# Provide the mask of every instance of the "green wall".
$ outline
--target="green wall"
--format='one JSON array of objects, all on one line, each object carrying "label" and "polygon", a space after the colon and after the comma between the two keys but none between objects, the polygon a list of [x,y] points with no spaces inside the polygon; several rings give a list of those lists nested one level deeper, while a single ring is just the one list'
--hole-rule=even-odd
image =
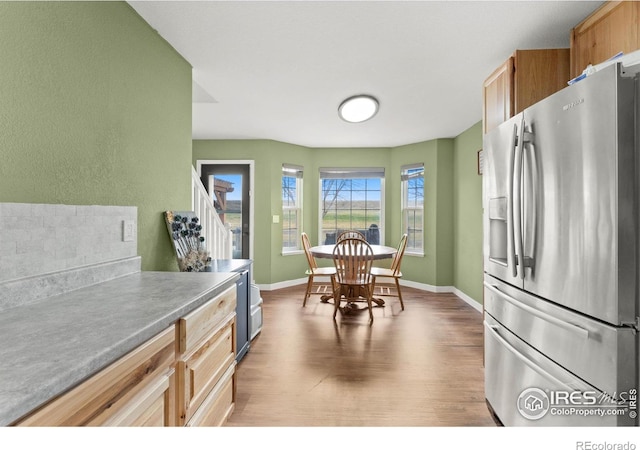
[{"label": "green wall", "polygon": [[482,143],[480,122],[454,139],[440,139],[393,148],[343,149],[306,147],[266,140],[240,141],[191,141],[191,66],[124,2],[0,2],[0,60],[2,64],[0,115],[3,130],[0,134],[0,202],[124,205],[138,206],[138,253],[142,256],[143,270],[177,270],[162,216],[162,211],[190,209],[190,165],[199,159],[254,160],[256,172],[254,199],[255,211],[255,274],[257,283],[272,284],[304,277],[305,255],[281,256],[281,225],[271,223],[272,215],[281,215],[280,184],[282,162],[297,164],[305,167],[303,227],[317,243],[319,167],[377,165],[387,168],[386,189],[385,243],[396,246],[400,231],[400,183],[398,175],[403,164],[423,162],[426,170],[425,256],[407,256],[402,264],[406,280],[437,286],[453,286],[480,302],[482,297],[481,177],[476,174],[476,154]]},{"label": "green wall", "polygon": [[[253,198],[255,219],[254,230],[254,258],[253,275],[257,283],[269,284],[279,281],[298,278],[304,275],[304,269],[300,275],[300,268],[307,265],[303,255],[281,257],[282,238],[281,233],[281,225],[272,223],[272,215],[282,215],[281,194],[282,163],[286,162],[307,167],[310,153],[306,148],[280,142],[265,140],[194,140],[193,145],[193,156],[192,163],[195,168],[198,160],[251,160],[255,162],[255,173]],[[304,194],[304,204],[310,204],[311,200],[309,196],[311,192],[305,179]],[[307,207],[303,220],[306,227],[310,212]]]},{"label": "green wall", "polygon": [[393,201],[387,204],[387,217],[391,216],[391,234],[394,238],[387,242],[396,244],[402,232],[400,211],[401,203],[401,183],[399,174],[403,165],[415,163],[424,163],[425,171],[425,251],[424,256],[404,255],[402,266],[403,277],[409,280],[434,286],[451,286],[453,279],[453,269],[451,261],[453,248],[452,241],[452,213],[451,194],[452,172],[451,139],[440,139],[393,148],[390,174],[387,178],[388,189],[387,198]]},{"label": "green wall", "polygon": [[479,122],[455,138],[453,155],[454,179],[453,187],[454,205],[454,284],[457,288],[482,304],[483,293],[482,226],[482,176],[478,175],[477,168],[477,153],[482,147],[482,123]]},{"label": "green wall", "polygon": [[0,135],[0,202],[125,205],[138,207],[138,250],[144,270],[174,270],[176,266],[162,214],[165,209],[190,209],[191,119],[191,66],[124,2],[0,2],[0,121],[2,128]]},{"label": "green wall", "polygon": [[312,245],[318,242],[319,167],[385,167],[387,174],[385,181],[385,244],[395,246],[401,233],[400,210],[400,170],[403,165],[414,163],[425,163],[425,256],[406,255],[402,267],[404,278],[417,283],[435,286],[453,286],[480,303],[482,298],[482,240],[481,179],[476,170],[477,151],[482,142],[480,122],[453,139],[440,139],[392,148],[310,148],[268,140],[197,140],[193,142],[193,165],[199,160],[254,160],[256,168],[255,193],[255,232],[254,277],[258,284],[271,284],[303,278],[306,261],[303,254],[282,256],[281,225],[272,223],[272,215],[282,215],[281,194],[281,169],[283,162],[304,166],[304,205],[303,230],[309,234]]}]

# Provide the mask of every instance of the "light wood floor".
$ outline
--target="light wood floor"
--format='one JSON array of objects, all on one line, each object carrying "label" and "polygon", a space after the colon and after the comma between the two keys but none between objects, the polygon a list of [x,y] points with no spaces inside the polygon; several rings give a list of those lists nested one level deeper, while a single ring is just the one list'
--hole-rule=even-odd
[{"label": "light wood floor", "polygon": [[304,287],[300,286],[273,291],[262,291],[264,325],[261,333],[251,344],[250,350],[237,367],[237,400],[235,409],[226,426],[495,426],[486,406],[483,388],[483,338],[482,315],[453,294],[434,294],[408,288],[403,289],[405,310],[401,311],[397,298],[387,298],[385,307],[374,307],[374,325],[369,326],[366,308],[351,315],[332,319],[333,304],[320,302],[318,296],[314,296],[302,307]]}]

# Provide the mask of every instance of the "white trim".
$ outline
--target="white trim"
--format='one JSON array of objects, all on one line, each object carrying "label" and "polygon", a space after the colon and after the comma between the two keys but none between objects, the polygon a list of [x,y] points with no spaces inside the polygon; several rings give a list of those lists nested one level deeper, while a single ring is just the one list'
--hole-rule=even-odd
[{"label": "white trim", "polygon": [[440,293],[453,293],[454,287],[452,286],[438,286],[415,282],[414,281],[400,280],[401,285],[421,290],[429,292]]},{"label": "white trim", "polygon": [[411,281],[401,280],[400,282],[401,286],[405,286],[413,288],[430,292],[439,293],[451,293],[455,295],[475,309],[479,312],[483,313],[483,305],[460,290],[453,286],[436,286],[427,284],[419,283]]},{"label": "white trim", "polygon": [[[474,299],[458,289],[452,286],[437,286],[410,281],[402,280],[400,282],[401,286],[405,286],[428,292],[439,293],[452,293],[477,311],[481,313],[483,312],[483,305]],[[307,283],[308,278],[298,278],[300,279],[291,280],[270,284],[259,284],[260,290],[268,291],[291,287],[301,285]]]},{"label": "white trim", "polygon": [[483,305],[474,299],[463,292],[456,288],[455,287],[453,293],[479,312],[483,314]]},{"label": "white trim", "polygon": [[[426,238],[425,237],[425,189],[424,185],[425,175],[425,163],[415,163],[401,166],[401,200],[400,198],[401,226],[404,233],[408,233],[408,211],[421,211],[422,243],[421,249],[407,246],[406,254],[420,254],[424,255]],[[408,194],[408,182],[409,176],[405,173],[413,169],[422,169],[421,176],[423,180],[423,200],[421,208],[416,206],[412,207],[407,206]]]},{"label": "white trim", "polygon": [[301,279],[283,281],[281,282],[269,284],[262,284],[258,285],[261,291],[270,291],[285,288],[296,286],[307,283],[308,278],[299,278]]},{"label": "white trim", "polygon": [[[375,168],[366,169],[350,168],[337,169],[335,168],[320,168],[318,172],[318,202],[317,206],[318,210],[318,245],[322,245],[321,237],[323,229],[322,226],[323,221],[322,217],[322,179],[322,170],[341,170],[354,172],[360,170],[362,171],[367,170],[375,170]],[[380,222],[379,226],[380,242],[379,240],[380,245],[385,245],[385,234],[386,200],[386,173],[383,167],[382,176],[380,179]],[[375,176],[371,178],[378,178]]]},{"label": "white trim", "polygon": [[[284,202],[281,202],[282,214],[282,218],[280,228],[282,237],[284,237],[284,220],[285,212],[292,211],[296,211],[296,228],[300,233],[300,230],[304,230],[304,222],[303,218],[304,214],[304,206],[303,201],[304,197],[303,193],[304,177],[304,168],[301,166],[295,166],[283,164],[283,169],[281,177],[292,177],[286,171],[287,168],[296,167],[296,175],[294,176],[296,180],[296,193],[295,206],[291,207],[284,206]],[[293,254],[299,252],[303,252],[300,239],[296,239],[296,247],[284,247],[284,240],[283,238],[282,255]],[[281,189],[281,198],[283,193]]]},{"label": "white trim", "polygon": [[249,165],[250,178],[249,191],[249,195],[250,209],[249,214],[250,228],[249,255],[249,259],[254,260],[254,239],[255,235],[254,231],[255,223],[254,205],[255,179],[255,160],[196,160],[196,166],[197,172],[200,177],[202,176],[201,169],[202,165],[212,164],[213,165]]}]

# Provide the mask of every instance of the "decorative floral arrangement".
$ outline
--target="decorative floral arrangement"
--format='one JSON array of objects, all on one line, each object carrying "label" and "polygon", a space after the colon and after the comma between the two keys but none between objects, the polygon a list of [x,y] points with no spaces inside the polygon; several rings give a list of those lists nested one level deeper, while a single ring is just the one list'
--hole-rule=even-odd
[{"label": "decorative floral arrangement", "polygon": [[204,271],[211,261],[209,254],[206,250],[204,244],[205,239],[201,234],[202,227],[199,223],[198,217],[189,217],[173,213],[169,210],[166,214],[167,223],[170,227],[170,232],[174,243],[174,247],[178,258],[179,269],[184,272],[197,272]]}]

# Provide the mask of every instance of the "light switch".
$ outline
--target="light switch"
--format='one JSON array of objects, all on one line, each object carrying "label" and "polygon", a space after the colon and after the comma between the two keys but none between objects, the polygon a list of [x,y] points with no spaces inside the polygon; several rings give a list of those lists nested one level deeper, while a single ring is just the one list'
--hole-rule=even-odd
[{"label": "light switch", "polygon": [[130,242],[134,240],[135,232],[135,222],[132,220],[124,220],[122,224],[122,241],[125,242]]},{"label": "light switch", "polygon": [[280,222],[280,219],[279,215],[273,215],[273,223],[275,224]]}]

